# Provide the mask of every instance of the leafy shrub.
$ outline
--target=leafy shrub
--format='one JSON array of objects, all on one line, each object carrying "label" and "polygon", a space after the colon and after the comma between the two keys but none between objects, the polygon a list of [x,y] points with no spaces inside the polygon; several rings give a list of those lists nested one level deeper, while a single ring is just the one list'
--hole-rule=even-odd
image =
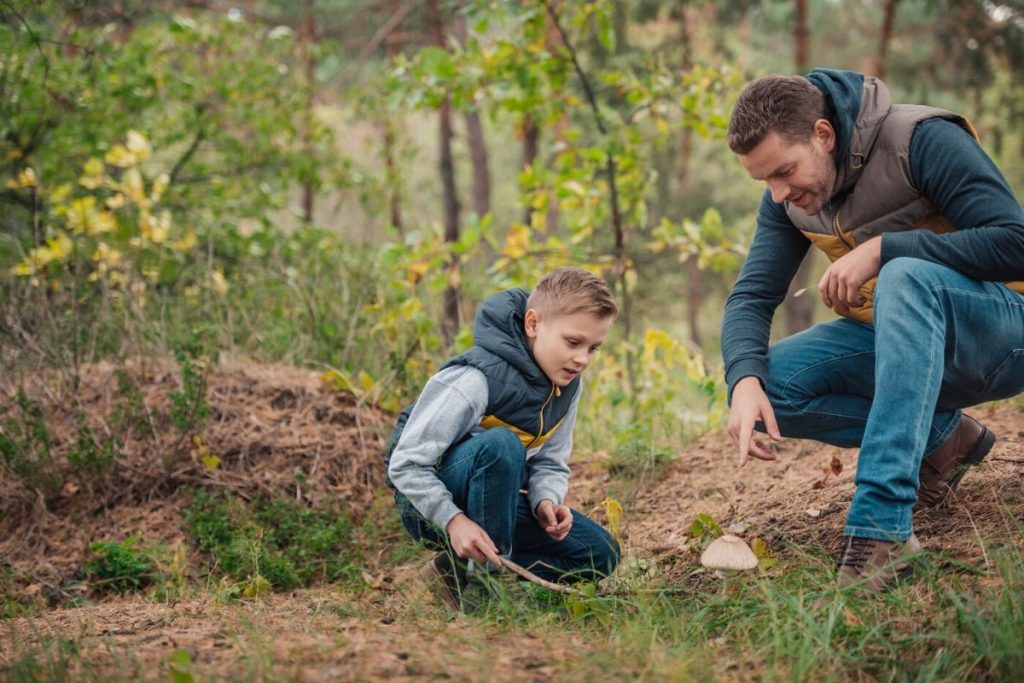
[{"label": "leafy shrub", "polygon": [[115,591],[120,593],[142,588],[153,582],[155,562],[147,551],[134,547],[138,537],[131,536],[120,542],[115,541],[97,542],[90,544],[91,557],[83,564],[83,573],[98,592]]},{"label": "leafy shrub", "polygon": [[248,503],[237,497],[197,490],[186,518],[192,541],[209,559],[212,570],[219,571],[236,580],[253,583],[254,579],[265,579],[273,589],[287,590],[319,581],[333,581],[353,574],[352,559],[348,548],[351,535],[351,524],[347,518],[329,511],[313,511],[294,501],[282,498],[273,500],[261,499]]},{"label": "leafy shrub", "polygon": [[20,387],[14,397],[13,406],[6,403],[0,405],[0,455],[3,465],[29,487],[46,492],[52,492],[60,487],[62,479],[51,455],[51,440],[44,410],[38,402],[29,398]]}]

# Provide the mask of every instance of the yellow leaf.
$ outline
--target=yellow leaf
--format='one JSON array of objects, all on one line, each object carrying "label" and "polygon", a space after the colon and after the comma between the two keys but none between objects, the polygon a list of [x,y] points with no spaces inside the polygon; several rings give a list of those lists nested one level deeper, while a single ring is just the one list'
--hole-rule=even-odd
[{"label": "yellow leaf", "polygon": [[358,374],[357,378],[360,386],[364,391],[371,389],[374,385],[375,381],[372,376],[365,372],[366,371],[361,370]]},{"label": "yellow leaf", "polygon": [[334,391],[343,391],[352,392],[352,386],[350,380],[345,376],[334,369],[323,371],[319,377],[322,383],[330,389]]},{"label": "yellow leaf", "polygon": [[211,471],[215,470],[219,467],[221,460],[218,456],[214,455],[202,455],[200,459],[203,465],[207,470]]},{"label": "yellow leaf", "polygon": [[615,498],[607,497],[601,502],[604,507],[610,532],[614,538],[619,539],[619,527],[623,511],[621,504]]},{"label": "yellow leaf", "polygon": [[268,593],[271,589],[271,585],[267,579],[261,576],[257,575],[250,578],[246,581],[242,592],[244,597],[259,597]]},{"label": "yellow leaf", "polygon": [[219,297],[224,298],[228,292],[228,284],[222,272],[218,269],[214,269],[211,273],[211,285],[214,291]]}]

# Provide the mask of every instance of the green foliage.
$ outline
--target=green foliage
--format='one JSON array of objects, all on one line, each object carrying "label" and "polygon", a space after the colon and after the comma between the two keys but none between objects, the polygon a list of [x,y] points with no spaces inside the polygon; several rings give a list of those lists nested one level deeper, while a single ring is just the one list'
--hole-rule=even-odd
[{"label": "green foliage", "polygon": [[350,544],[351,524],[344,516],[327,511],[313,511],[294,501],[284,499],[268,500],[260,499],[251,504],[224,494],[211,494],[198,489],[186,517],[192,540],[211,562],[211,569],[245,584],[241,590],[258,595],[269,589],[286,590],[320,581],[333,581],[354,576]]},{"label": "green foliage", "polygon": [[136,548],[137,536],[131,536],[123,541],[111,541],[90,543],[90,556],[83,565],[82,573],[96,591],[101,592],[111,591],[120,593],[141,589],[153,583],[155,564],[148,550]]},{"label": "green foliage", "polygon": [[26,486],[50,494],[62,485],[62,478],[51,455],[51,438],[43,408],[37,401],[28,397],[20,386],[13,398],[13,406],[5,401],[0,407],[0,452],[5,468],[24,482]]},{"label": "green foliage", "polygon": [[705,546],[713,540],[723,535],[723,530],[721,526],[714,517],[706,513],[701,513],[696,516],[689,529],[690,536],[698,540]]},{"label": "green foliage", "polygon": [[67,456],[72,472],[82,477],[95,477],[102,478],[108,473],[120,449],[120,445],[116,437],[112,436],[98,440],[93,429],[84,419],[80,417],[77,426],[77,437],[68,452]]},{"label": "green foliage", "polygon": [[170,418],[173,425],[181,434],[199,432],[209,417],[211,409],[207,399],[207,375],[209,362],[203,354],[203,348],[198,334],[194,332],[174,353],[181,372],[181,388],[170,393],[171,409]]}]

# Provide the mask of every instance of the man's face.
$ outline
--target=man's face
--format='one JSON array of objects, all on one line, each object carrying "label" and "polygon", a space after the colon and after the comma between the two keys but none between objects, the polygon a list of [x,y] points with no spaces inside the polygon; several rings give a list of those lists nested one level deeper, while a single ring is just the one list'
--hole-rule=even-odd
[{"label": "man's face", "polygon": [[772,132],[747,154],[739,156],[740,162],[753,179],[764,181],[771,193],[772,200],[777,203],[789,202],[809,215],[817,214],[830,199],[836,178],[836,171],[833,153],[835,146],[835,136],[830,124],[824,120],[819,120],[806,143],[787,143],[777,132]]},{"label": "man's face", "polygon": [[582,312],[566,315],[541,317],[535,309],[528,309],[524,318],[526,336],[535,360],[550,381],[560,387],[566,386],[588,366],[594,354],[605,338],[613,319],[609,317],[600,317],[592,313]]}]

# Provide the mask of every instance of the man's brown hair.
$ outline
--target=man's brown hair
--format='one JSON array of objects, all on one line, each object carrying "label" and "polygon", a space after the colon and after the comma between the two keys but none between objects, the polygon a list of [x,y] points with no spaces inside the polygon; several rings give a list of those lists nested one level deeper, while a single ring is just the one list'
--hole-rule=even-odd
[{"label": "man's brown hair", "polygon": [[819,119],[826,118],[824,94],[807,79],[801,76],[769,76],[751,82],[741,93],[732,112],[728,130],[728,143],[733,152],[742,155],[747,154],[760,144],[771,132],[776,132],[787,144],[806,143],[811,136],[814,124]]},{"label": "man's brown hair", "polygon": [[535,309],[543,316],[557,317],[582,312],[590,313],[602,318],[617,316],[618,309],[612,293],[603,279],[584,269],[577,267],[563,267],[552,271],[540,280],[528,298],[527,309]]}]

